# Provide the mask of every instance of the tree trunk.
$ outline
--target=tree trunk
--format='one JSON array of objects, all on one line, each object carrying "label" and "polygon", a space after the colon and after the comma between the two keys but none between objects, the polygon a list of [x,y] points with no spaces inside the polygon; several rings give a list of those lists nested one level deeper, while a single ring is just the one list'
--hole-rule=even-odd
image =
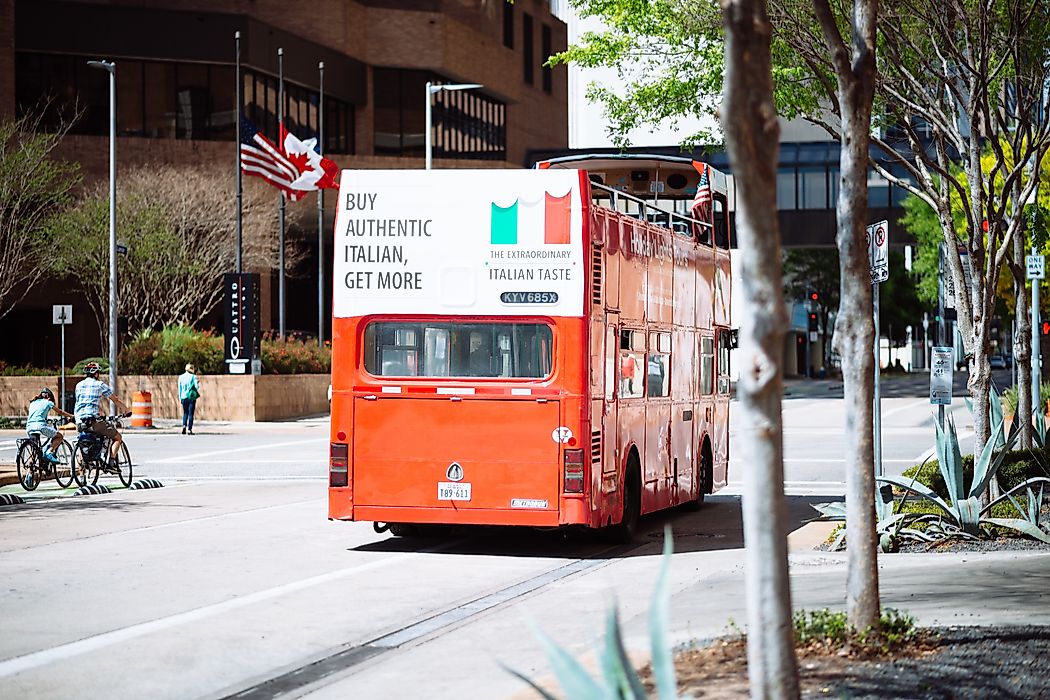
[{"label": "tree trunk", "polygon": [[841,119],[840,184],[836,207],[840,273],[840,306],[834,342],[842,360],[846,423],[847,588],[846,597],[848,622],[857,631],[878,627],[880,612],[878,581],[874,467],[873,416],[874,385],[874,322],[866,233],[868,206],[867,174],[875,71],[875,30],[877,15],[877,0],[853,0],[852,47],[846,47],[827,0],[814,0],[813,4],[835,67]]},{"label": "tree trunk", "polygon": [[[1015,234],[1012,244],[1012,263],[1011,267],[1014,277],[1016,327],[1014,335],[1013,356],[1014,366],[1016,370],[1018,395],[1013,421],[1020,427],[1019,448],[1033,448],[1033,401],[1039,398],[1032,396],[1031,387],[1032,372],[1031,359],[1032,355],[1031,332],[1030,299],[1025,279],[1026,261],[1025,239],[1023,235]],[[1020,189],[1019,185],[1015,191],[1015,199]]]},{"label": "tree trunk", "polygon": [[742,320],[740,334],[739,422],[745,463],[749,465],[742,502],[746,551],[746,588],[750,693],[752,698],[798,698],[799,685],[792,624],[786,536],[787,513],[783,489],[783,445],[781,404],[783,392],[782,343],[789,323],[782,288],[780,236],[776,211],[776,176],[779,129],[773,101],[770,52],[771,30],[764,0],[723,0],[723,15],[726,28],[726,60],[725,93],[722,120],[736,184],[738,251],[745,304],[751,311]]}]

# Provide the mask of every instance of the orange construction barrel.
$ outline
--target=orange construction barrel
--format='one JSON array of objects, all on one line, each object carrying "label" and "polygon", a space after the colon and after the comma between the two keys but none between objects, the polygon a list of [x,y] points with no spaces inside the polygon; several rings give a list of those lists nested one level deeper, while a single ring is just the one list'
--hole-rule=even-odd
[{"label": "orange construction barrel", "polygon": [[132,396],[132,413],[131,426],[152,428],[152,397],[150,392],[142,391],[135,391]]}]

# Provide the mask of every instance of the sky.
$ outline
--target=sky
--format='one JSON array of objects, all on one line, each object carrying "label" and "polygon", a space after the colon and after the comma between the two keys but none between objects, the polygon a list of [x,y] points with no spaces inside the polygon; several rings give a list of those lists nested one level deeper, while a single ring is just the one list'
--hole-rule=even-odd
[{"label": "sky", "polygon": [[[619,79],[614,69],[583,69],[571,64],[569,70],[569,148],[590,148],[614,145],[606,132],[606,122],[601,105],[589,103],[585,95],[588,85],[593,81],[607,86],[616,84]],[[677,131],[668,122],[653,128],[635,130],[630,133],[631,144],[635,146],[673,146],[679,144],[683,138],[697,132],[704,124],[694,119],[681,120]],[[602,24],[594,18],[580,19],[569,11],[563,16],[568,25],[570,44],[575,44],[583,32],[601,30]],[[706,125],[710,128],[714,123],[713,118]]]}]

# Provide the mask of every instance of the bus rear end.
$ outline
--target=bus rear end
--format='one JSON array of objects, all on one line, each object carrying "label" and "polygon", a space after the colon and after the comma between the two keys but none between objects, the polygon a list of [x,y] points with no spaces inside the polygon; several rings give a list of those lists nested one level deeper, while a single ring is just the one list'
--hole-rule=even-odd
[{"label": "bus rear end", "polygon": [[588,523],[586,472],[584,391],[587,357],[582,186],[579,172],[541,173],[534,171],[348,171],[343,174],[335,236],[336,249],[333,333],[333,384],[329,517],[392,524],[416,523],[551,526]]}]

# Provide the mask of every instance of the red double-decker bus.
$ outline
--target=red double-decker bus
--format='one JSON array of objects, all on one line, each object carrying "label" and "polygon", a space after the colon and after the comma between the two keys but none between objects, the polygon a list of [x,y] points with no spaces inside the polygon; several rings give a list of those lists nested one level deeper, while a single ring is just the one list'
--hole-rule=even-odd
[{"label": "red double-decker bus", "polygon": [[425,524],[607,527],[617,537],[630,539],[641,515],[682,504],[695,504],[726,483],[728,458],[730,311],[730,255],[725,176],[704,163],[662,156],[597,156],[546,161],[533,170],[345,171],[342,176],[335,239],[329,517],[372,522],[397,534],[412,534]]}]

